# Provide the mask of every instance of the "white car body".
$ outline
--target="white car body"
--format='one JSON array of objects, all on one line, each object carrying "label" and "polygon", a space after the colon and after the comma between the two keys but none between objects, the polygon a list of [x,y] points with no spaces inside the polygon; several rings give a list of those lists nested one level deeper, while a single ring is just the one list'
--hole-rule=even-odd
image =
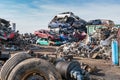
[{"label": "white car body", "polygon": [[64,13],[60,13],[57,15],[55,16],[58,18],[65,18],[66,16],[69,17],[75,17],[75,15],[71,12],[66,12]]},{"label": "white car body", "polygon": [[70,26],[70,25],[65,23],[61,23],[56,21],[57,22],[51,22],[48,26],[51,28],[59,28],[61,25],[61,27],[66,26]]},{"label": "white car body", "polygon": [[58,28],[60,26],[64,26],[64,24],[57,22],[51,22],[50,26],[52,26],[54,28]]}]

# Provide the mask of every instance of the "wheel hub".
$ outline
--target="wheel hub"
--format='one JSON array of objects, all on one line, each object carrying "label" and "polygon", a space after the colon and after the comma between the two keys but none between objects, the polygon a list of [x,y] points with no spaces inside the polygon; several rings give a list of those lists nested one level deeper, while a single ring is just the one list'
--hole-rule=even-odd
[{"label": "wheel hub", "polygon": [[42,76],[38,74],[34,73],[34,74],[28,76],[26,80],[44,80],[46,79]]}]

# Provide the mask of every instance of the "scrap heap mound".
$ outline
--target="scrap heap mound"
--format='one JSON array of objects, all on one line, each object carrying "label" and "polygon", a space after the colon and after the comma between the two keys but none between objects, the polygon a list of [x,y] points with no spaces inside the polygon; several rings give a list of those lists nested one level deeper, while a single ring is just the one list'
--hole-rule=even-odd
[{"label": "scrap heap mound", "polygon": [[25,33],[24,35],[20,34],[19,31],[15,31],[15,27],[16,27],[15,23],[13,23],[13,26],[11,26],[10,21],[8,21],[4,19],[1,19],[0,17],[0,46],[1,44],[0,49],[3,50],[12,50],[10,51],[21,50],[28,49],[28,47],[32,47],[30,45],[31,43],[35,43],[35,36],[32,34]]},{"label": "scrap heap mound", "polygon": [[10,26],[10,22],[4,19],[1,19],[0,17],[0,39],[5,40],[13,38],[13,35],[15,34],[12,34],[13,32]]}]

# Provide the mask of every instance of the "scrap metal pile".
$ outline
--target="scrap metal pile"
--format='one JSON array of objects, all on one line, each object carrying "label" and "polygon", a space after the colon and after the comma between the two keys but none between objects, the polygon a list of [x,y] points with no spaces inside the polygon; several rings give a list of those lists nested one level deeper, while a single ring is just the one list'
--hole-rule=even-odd
[{"label": "scrap metal pile", "polygon": [[[51,41],[52,40],[54,41],[57,37],[57,41],[61,41],[62,42],[61,46],[57,49],[55,53],[63,55],[67,55],[71,54],[75,56],[78,56],[92,58],[103,58],[108,59],[110,58],[111,50],[111,41],[116,38],[117,31],[118,31],[116,27],[114,27],[115,25],[113,21],[112,20],[98,19],[88,21],[88,22],[80,18],[73,13],[71,12],[63,12],[65,13],[60,13],[54,17],[48,25],[48,27],[50,30],[48,35],[48,30],[47,33],[44,29],[44,33],[42,30],[37,31],[36,30],[34,34],[39,37],[42,38],[46,38]],[[55,34],[56,34],[56,36],[52,35],[51,37],[50,33]]]},{"label": "scrap metal pile", "polygon": [[116,37],[117,29],[115,28],[108,30],[108,28],[103,28],[105,29],[101,28],[103,29],[96,29],[99,31],[94,33],[96,34],[94,34],[87,36],[88,37],[83,40],[78,42],[67,43],[63,45],[61,45],[58,49],[57,47],[56,53],[59,54],[66,55],[73,54],[74,56],[78,56],[92,58],[100,57],[98,58],[103,58],[107,59],[105,58],[110,58],[111,50],[111,43],[112,39],[115,39]]},{"label": "scrap metal pile", "polygon": [[15,24],[15,22],[13,26],[11,26],[10,21],[8,21],[4,19],[1,19],[0,17],[0,46],[1,44],[0,49],[3,50],[14,50],[12,51],[19,50],[25,50],[23,49],[27,48],[28,45],[33,44],[36,42],[36,37],[32,34],[24,33],[26,34],[20,34],[19,31],[15,31],[14,28],[15,26],[16,28]]},{"label": "scrap metal pile", "polygon": [[[105,20],[101,19],[91,20],[87,22],[85,20],[81,19],[77,16],[70,12],[64,12],[66,13],[61,13],[55,16],[53,20],[52,20],[48,26],[50,29],[51,30],[55,31],[56,28],[60,29],[58,30],[60,37],[61,35],[65,35],[67,36],[67,40],[63,39],[61,40],[66,41],[66,44],[62,45],[58,48],[57,48],[55,53],[61,55],[71,55],[84,57],[91,58],[101,58],[108,59],[110,58],[111,50],[111,43],[112,39],[116,39],[117,29],[118,28],[114,27],[114,22],[110,20]],[[67,24],[69,25],[64,25]]]},{"label": "scrap metal pile", "polygon": [[13,32],[10,26],[10,22],[4,19],[1,19],[0,17],[0,39],[1,39],[5,40],[10,39],[14,37],[14,34],[12,34]]},{"label": "scrap metal pile", "polygon": [[63,43],[73,42],[75,41],[76,42],[80,40],[83,40],[86,36],[87,30],[86,26],[87,22],[84,20],[75,15],[73,14],[75,13],[69,12],[63,12],[65,13],[61,13],[55,16],[52,20],[48,25],[49,31],[47,30],[39,30],[34,32],[34,34],[40,38],[45,38],[49,40],[47,41],[54,41],[54,43],[57,39],[57,41],[61,41],[61,44],[59,45],[65,44]]},{"label": "scrap metal pile", "polygon": [[[34,36],[33,34],[29,34],[27,33],[23,35],[18,33],[20,32],[19,31],[15,32],[10,29],[9,26],[10,26],[9,21],[3,20],[5,19],[0,19],[0,39],[5,40],[5,44],[3,45],[7,45],[9,44],[13,45],[12,50],[16,50],[17,48],[23,50],[30,50],[27,52],[23,52],[17,53],[11,57],[6,61],[4,65],[2,63],[2,66],[0,74],[0,79],[3,80],[91,80],[90,77],[89,73],[91,73],[94,68],[95,71],[95,67],[93,68],[91,67],[88,65],[75,60],[74,57],[95,58],[110,59],[111,53],[111,43],[112,39],[116,39],[117,29],[114,25],[113,21],[109,20],[98,19],[94,20],[86,21],[82,19],[75,15],[71,12],[65,12],[57,15],[56,15],[48,25],[49,31],[47,30],[39,30],[34,32]],[[57,48],[55,52],[50,54],[42,54],[33,52],[31,44],[38,44],[43,45],[41,44],[48,45],[62,45]],[[13,32],[15,36],[9,37],[8,38],[8,34]]]},{"label": "scrap metal pile", "polygon": [[19,32],[17,32],[16,31],[15,36],[13,39],[5,41],[6,42],[2,45],[4,45],[4,49],[2,50],[7,50],[10,51],[8,50],[13,51],[28,50],[36,47],[31,45],[34,44],[35,44],[35,43],[37,39],[37,37],[32,34],[24,33],[26,34],[19,34]]}]

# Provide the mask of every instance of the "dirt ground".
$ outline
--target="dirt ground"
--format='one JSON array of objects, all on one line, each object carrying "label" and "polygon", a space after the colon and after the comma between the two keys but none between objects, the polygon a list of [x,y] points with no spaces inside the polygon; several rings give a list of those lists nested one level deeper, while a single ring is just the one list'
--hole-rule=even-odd
[{"label": "dirt ground", "polygon": [[[97,68],[94,73],[92,73],[90,74],[91,80],[120,80],[120,66],[114,66],[112,65],[112,61],[110,60],[94,59],[82,58],[76,57],[78,58],[74,58],[80,62],[82,62],[86,64],[88,64],[93,67],[96,67]],[[56,48],[55,46],[40,46],[40,48],[36,50],[33,50],[37,53],[46,54],[51,54],[55,52]],[[12,51],[10,52],[13,54],[16,52]]]},{"label": "dirt ground", "polygon": [[97,70],[93,73],[91,75],[92,79],[95,80],[120,80],[120,67],[118,66],[113,66],[110,59],[109,61],[103,60],[99,60],[101,59],[97,60],[99,59],[82,59],[78,61],[88,64],[92,66],[96,66],[97,68]]},{"label": "dirt ground", "polygon": [[[112,65],[112,61],[110,60],[94,59],[82,58],[76,58],[78,59],[74,58],[80,62],[82,62],[86,64],[88,64],[93,67],[96,67],[97,68],[95,72],[90,74],[91,79],[94,80],[120,80],[120,66],[114,66]],[[42,46],[40,50],[36,52],[39,52],[43,54],[51,53],[55,53],[54,52],[56,49],[55,45],[54,47],[52,47]]]}]

